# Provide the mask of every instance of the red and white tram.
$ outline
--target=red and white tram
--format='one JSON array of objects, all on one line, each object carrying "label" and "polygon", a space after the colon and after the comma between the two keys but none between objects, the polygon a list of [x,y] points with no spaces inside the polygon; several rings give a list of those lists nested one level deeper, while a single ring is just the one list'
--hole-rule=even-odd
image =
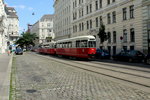
[{"label": "red and white tram", "polygon": [[82,58],[90,58],[95,56],[96,52],[96,40],[94,36],[92,36],[88,35],[90,36],[80,36],[72,38],[60,40],[59,39],[56,43],[56,54],[59,55],[69,56],[73,57]]},{"label": "red and white tram", "polygon": [[38,53],[50,54],[54,54],[52,55],[56,54],[55,47],[55,42],[48,42],[50,43],[46,43],[40,44],[38,49],[37,50]]}]

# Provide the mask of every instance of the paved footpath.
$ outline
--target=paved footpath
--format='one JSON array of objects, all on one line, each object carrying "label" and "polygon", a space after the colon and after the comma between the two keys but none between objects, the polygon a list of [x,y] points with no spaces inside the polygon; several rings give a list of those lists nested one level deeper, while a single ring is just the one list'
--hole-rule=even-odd
[{"label": "paved footpath", "polygon": [[100,75],[96,75],[86,71],[66,65],[40,57],[30,54],[28,54],[24,53],[26,54],[20,56],[16,56],[15,65],[16,63],[16,99],[14,100],[150,100],[150,93],[149,93],[126,86],[123,85],[116,82],[113,82],[104,78]]},{"label": "paved footpath", "polygon": [[9,55],[9,56],[6,54],[0,54],[0,100],[9,100],[9,94],[10,80],[11,66],[12,55]]}]

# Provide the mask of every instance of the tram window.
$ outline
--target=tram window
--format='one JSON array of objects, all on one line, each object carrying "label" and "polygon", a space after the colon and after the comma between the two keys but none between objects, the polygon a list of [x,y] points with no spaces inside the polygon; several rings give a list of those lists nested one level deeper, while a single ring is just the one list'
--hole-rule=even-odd
[{"label": "tram window", "polygon": [[82,40],[80,43],[80,47],[87,47],[87,40]]},{"label": "tram window", "polygon": [[56,48],[58,48],[59,47],[57,42],[56,44]]},{"label": "tram window", "polygon": [[64,48],[64,43],[62,43],[62,48]]},{"label": "tram window", "polygon": [[56,44],[54,44],[54,48],[57,48]]},{"label": "tram window", "polygon": [[72,42],[70,42],[70,48],[72,48]]},{"label": "tram window", "polygon": [[39,44],[39,48],[42,48],[41,44],[40,46]]},{"label": "tram window", "polygon": [[58,43],[57,46],[57,48],[60,48],[60,43]]},{"label": "tram window", "polygon": [[72,47],[71,46],[69,41],[68,44],[68,48]]},{"label": "tram window", "polygon": [[67,43],[64,43],[64,48],[68,47],[67,46]]},{"label": "tram window", "polygon": [[45,48],[49,48],[49,46],[47,45],[42,46]]},{"label": "tram window", "polygon": [[52,48],[56,48],[56,45],[54,44],[52,44]]},{"label": "tram window", "polygon": [[64,43],[62,43],[62,48],[64,48]]},{"label": "tram window", "polygon": [[68,49],[69,47],[69,42],[66,42],[66,45]]},{"label": "tram window", "polygon": [[60,43],[57,44],[58,48],[61,48]]},{"label": "tram window", "polygon": [[69,48],[72,48],[72,42],[69,42]]},{"label": "tram window", "polygon": [[76,47],[80,47],[80,41],[76,41]]},{"label": "tram window", "polygon": [[60,48],[64,47],[62,45],[64,44],[60,43]]},{"label": "tram window", "polygon": [[63,48],[66,48],[67,47],[67,43],[65,42],[63,42]]},{"label": "tram window", "polygon": [[96,47],[96,41],[89,41],[88,45],[90,46],[88,47]]},{"label": "tram window", "polygon": [[68,48],[71,48],[72,46],[72,42],[68,42]]}]

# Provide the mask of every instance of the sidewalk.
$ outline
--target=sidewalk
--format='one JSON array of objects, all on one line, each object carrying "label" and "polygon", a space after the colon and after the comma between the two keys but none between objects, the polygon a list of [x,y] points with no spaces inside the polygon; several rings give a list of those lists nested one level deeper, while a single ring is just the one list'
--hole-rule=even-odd
[{"label": "sidewalk", "polygon": [[12,62],[12,55],[9,55],[9,57],[6,53],[4,54],[0,54],[0,100],[9,100],[9,95],[10,81],[11,68]]}]

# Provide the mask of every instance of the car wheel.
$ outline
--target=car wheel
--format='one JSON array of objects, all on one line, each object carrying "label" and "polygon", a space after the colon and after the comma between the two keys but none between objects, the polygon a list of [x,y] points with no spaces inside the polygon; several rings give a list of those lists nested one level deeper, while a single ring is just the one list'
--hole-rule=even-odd
[{"label": "car wheel", "polygon": [[149,64],[150,64],[150,59],[146,59],[146,63]]}]

